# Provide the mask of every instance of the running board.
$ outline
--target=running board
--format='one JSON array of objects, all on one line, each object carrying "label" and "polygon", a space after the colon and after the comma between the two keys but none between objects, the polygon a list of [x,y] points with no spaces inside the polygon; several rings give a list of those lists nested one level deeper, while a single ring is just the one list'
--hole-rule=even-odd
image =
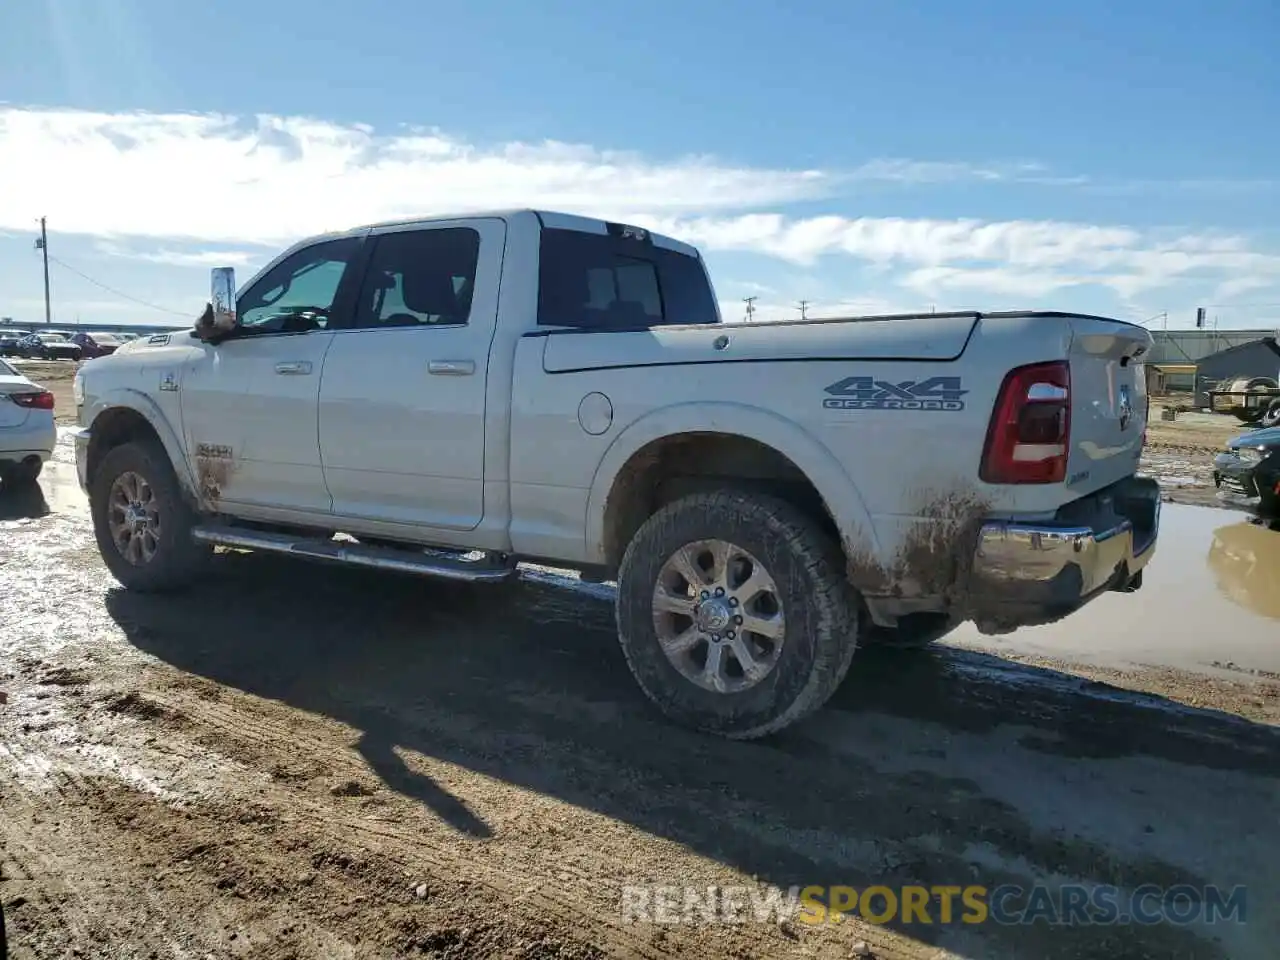
[{"label": "running board", "polygon": [[208,525],[195,528],[191,536],[198,542],[219,546],[289,555],[303,558],[467,582],[497,582],[512,578],[516,572],[516,564],[502,555],[484,554],[477,560],[464,559],[465,554],[433,549],[430,554],[409,549],[399,549],[308,538],[231,526]]}]

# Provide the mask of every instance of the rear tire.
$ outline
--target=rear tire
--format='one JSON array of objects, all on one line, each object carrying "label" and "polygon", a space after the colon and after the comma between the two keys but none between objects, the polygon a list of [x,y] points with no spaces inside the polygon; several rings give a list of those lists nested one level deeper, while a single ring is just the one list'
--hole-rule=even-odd
[{"label": "rear tire", "polygon": [[157,441],[143,441],[123,444],[110,450],[97,468],[91,482],[90,503],[95,535],[101,555],[110,572],[125,588],[139,592],[162,592],[187,586],[197,578],[211,554],[211,548],[193,541],[191,532],[198,522],[198,513],[188,504],[166,453]]},{"label": "rear tire", "polygon": [[832,540],[809,518],[784,500],[735,490],[689,495],[665,506],[644,523],[627,548],[619,570],[616,615],[621,647],[636,682],[664,715],[682,725],[731,739],[753,739],[781,730],[821,708],[847,674],[857,644],[858,600],[844,576],[844,560]]}]

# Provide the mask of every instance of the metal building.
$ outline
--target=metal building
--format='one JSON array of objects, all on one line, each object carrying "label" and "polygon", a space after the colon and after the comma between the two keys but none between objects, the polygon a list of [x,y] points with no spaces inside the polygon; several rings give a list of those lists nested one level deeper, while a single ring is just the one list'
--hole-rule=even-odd
[{"label": "metal building", "polygon": [[1209,330],[1203,329],[1151,330],[1154,342],[1151,353],[1145,358],[1145,362],[1153,364],[1185,364],[1194,363],[1232,347],[1269,338],[1280,337],[1280,330],[1273,328],[1243,329]]}]

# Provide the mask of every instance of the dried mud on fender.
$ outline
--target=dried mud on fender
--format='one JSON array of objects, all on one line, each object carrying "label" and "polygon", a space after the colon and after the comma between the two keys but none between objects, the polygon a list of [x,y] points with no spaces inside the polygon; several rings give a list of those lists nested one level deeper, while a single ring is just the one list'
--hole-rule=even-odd
[{"label": "dried mud on fender", "polygon": [[981,523],[990,514],[990,502],[966,485],[957,485],[946,491],[924,490],[908,496],[905,512],[917,519],[889,553],[889,558],[877,557],[868,545],[870,537],[858,536],[846,540],[847,578],[859,590],[868,596],[915,597],[942,596],[952,600],[967,583]]},{"label": "dried mud on fender", "polygon": [[220,499],[225,488],[235,473],[236,467],[231,447],[222,445],[197,444],[196,466],[198,494],[201,501],[212,504]]}]

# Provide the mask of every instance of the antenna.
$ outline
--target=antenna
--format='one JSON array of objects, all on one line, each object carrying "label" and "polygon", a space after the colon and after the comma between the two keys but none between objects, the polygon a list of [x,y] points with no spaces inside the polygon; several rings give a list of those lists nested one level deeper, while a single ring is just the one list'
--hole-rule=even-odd
[{"label": "antenna", "polygon": [[754,302],[759,298],[756,296],[751,296],[743,299],[746,306],[745,319],[748,323],[752,321],[755,311]]}]

